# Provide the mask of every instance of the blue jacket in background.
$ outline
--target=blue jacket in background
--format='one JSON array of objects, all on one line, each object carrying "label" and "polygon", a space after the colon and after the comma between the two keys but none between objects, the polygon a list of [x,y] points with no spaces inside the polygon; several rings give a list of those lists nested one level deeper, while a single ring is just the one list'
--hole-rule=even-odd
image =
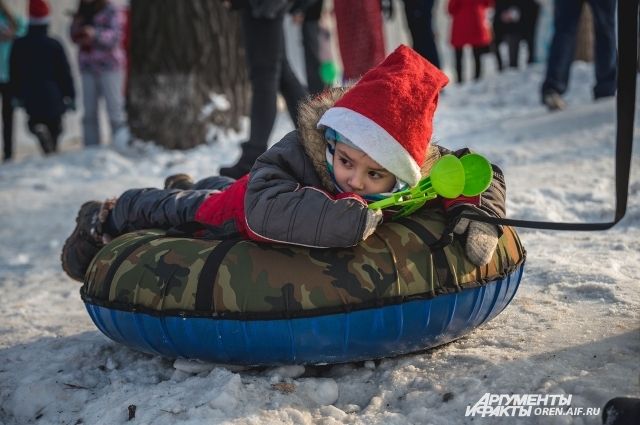
[{"label": "blue jacket in background", "polygon": [[[7,83],[9,80],[9,59],[10,53],[14,40],[7,41],[0,41],[0,83]],[[25,19],[16,15],[14,19],[15,19],[17,26],[15,33],[15,38],[21,37],[25,35],[27,27]],[[0,12],[0,27],[9,27],[9,21],[5,15]]]},{"label": "blue jacket in background", "polygon": [[33,118],[44,119],[56,119],[61,117],[68,106],[75,101],[75,91],[68,59],[63,47],[60,42],[47,35],[47,24],[31,24],[28,29],[26,36],[15,40],[10,57],[10,81],[11,93],[25,109],[28,115]]}]

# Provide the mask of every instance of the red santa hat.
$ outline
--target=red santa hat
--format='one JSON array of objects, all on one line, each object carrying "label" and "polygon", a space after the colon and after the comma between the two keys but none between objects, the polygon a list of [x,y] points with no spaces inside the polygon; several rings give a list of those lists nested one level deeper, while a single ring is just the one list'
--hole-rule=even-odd
[{"label": "red santa hat", "polygon": [[45,0],[29,0],[29,23],[34,24],[47,23],[49,20],[49,14],[50,10],[48,2]]},{"label": "red santa hat", "polygon": [[445,74],[409,47],[401,45],[381,63],[369,71],[329,109],[323,115],[318,123],[318,127],[329,127],[335,130],[398,178],[412,186],[418,183],[421,177],[420,169],[425,159],[432,134],[432,123],[438,100],[440,91],[449,81]]}]

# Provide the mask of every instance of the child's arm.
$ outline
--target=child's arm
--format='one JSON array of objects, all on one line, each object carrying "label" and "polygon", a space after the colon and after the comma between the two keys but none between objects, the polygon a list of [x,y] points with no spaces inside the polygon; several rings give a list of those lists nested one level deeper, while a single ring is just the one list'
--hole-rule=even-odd
[{"label": "child's arm", "polygon": [[344,194],[337,198],[321,189],[321,182],[303,148],[298,141],[296,132],[292,132],[258,159],[252,170],[245,195],[245,204],[246,224],[250,231],[259,237],[270,241],[315,247],[346,247],[356,245],[372,233],[381,219],[381,212],[369,210],[365,201],[355,194]]}]

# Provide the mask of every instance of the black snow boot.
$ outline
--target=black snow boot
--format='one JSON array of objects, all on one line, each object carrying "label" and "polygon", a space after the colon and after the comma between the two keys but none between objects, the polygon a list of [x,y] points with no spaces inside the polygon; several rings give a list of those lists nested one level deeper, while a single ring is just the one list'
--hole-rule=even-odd
[{"label": "black snow boot", "polygon": [[266,146],[257,147],[249,142],[242,143],[242,155],[236,164],[230,167],[221,167],[219,174],[222,176],[229,177],[237,180],[238,179],[249,173],[257,158],[266,150]]},{"label": "black snow boot", "polygon": [[87,270],[91,261],[104,244],[101,229],[101,216],[106,216],[108,212],[107,205],[113,206],[113,201],[109,201],[104,204],[97,201],[91,201],[83,204],[80,209],[76,218],[76,226],[72,233],[67,239],[63,247],[61,257],[62,268],[72,279],[83,282]]}]

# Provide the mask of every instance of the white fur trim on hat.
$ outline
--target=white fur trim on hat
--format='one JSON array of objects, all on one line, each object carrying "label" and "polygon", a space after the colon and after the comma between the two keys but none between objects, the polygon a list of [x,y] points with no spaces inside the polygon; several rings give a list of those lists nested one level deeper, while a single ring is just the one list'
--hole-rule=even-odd
[{"label": "white fur trim on hat", "polygon": [[318,122],[318,127],[323,126],[332,128],[348,139],[370,157],[398,178],[412,186],[416,185],[421,177],[420,167],[414,159],[395,138],[390,135],[385,129],[369,118],[353,110],[342,107],[332,107],[325,112]]}]

